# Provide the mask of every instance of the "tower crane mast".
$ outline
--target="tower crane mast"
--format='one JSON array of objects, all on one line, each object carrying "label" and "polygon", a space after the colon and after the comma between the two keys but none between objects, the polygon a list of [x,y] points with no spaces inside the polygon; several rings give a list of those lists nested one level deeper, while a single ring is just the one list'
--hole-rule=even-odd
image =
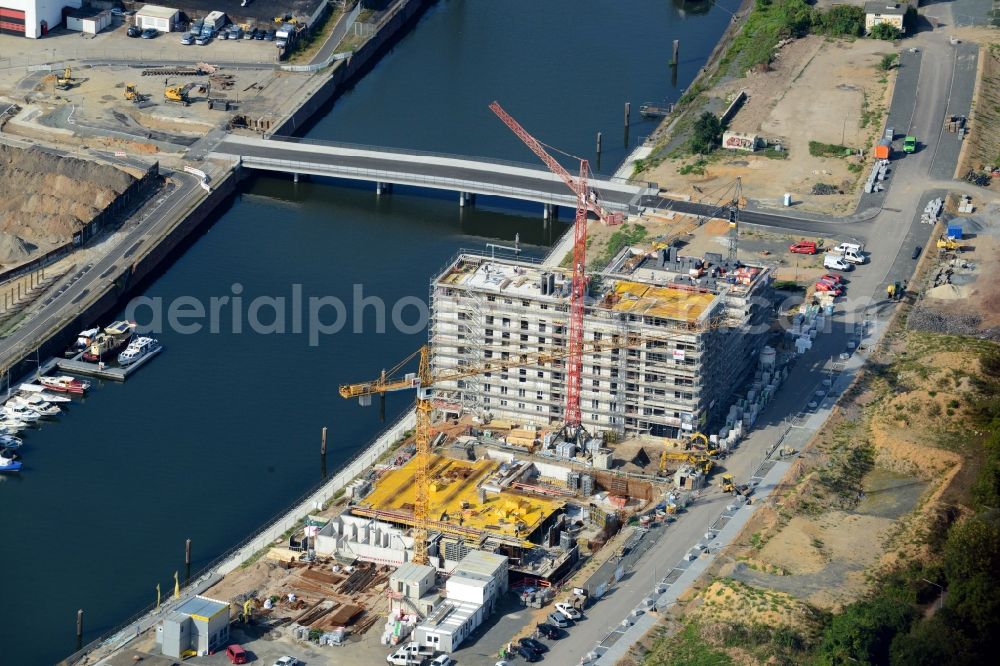
[{"label": "tower crane mast", "polygon": [[620,219],[608,213],[598,205],[597,198],[590,189],[587,179],[589,172],[589,162],[581,157],[579,175],[576,179],[553,157],[546,151],[545,147],[500,106],[495,100],[488,106],[553,173],[560,177],[570,190],[575,194],[576,206],[573,252],[573,271],[571,287],[567,371],[566,403],[564,418],[564,433],[568,439],[577,439],[582,429],[582,420],[580,404],[584,313],[587,290],[586,263],[587,225],[588,212],[593,212],[603,222],[610,225],[619,223]]}]

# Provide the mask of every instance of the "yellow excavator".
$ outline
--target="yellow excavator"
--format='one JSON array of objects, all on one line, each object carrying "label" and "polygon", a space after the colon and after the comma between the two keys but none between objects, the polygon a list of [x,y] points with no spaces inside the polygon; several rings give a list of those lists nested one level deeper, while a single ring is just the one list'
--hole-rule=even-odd
[{"label": "yellow excavator", "polygon": [[166,101],[187,105],[191,103],[189,93],[197,84],[188,83],[190,84],[168,86],[164,91],[164,97]]},{"label": "yellow excavator", "polygon": [[936,245],[939,250],[956,251],[959,247],[959,243],[955,239],[948,236],[943,235],[936,241]]},{"label": "yellow excavator", "polygon": [[133,103],[139,103],[143,101],[144,97],[138,90],[136,83],[127,83],[123,92],[124,99]]},{"label": "yellow excavator", "polygon": [[714,465],[714,462],[706,453],[698,451],[672,451],[665,449],[660,456],[659,472],[666,473],[669,467],[669,462],[674,461],[679,463],[692,465],[700,469],[707,475]]},{"label": "yellow excavator", "polygon": [[70,66],[66,66],[62,76],[58,77],[56,81],[56,87],[63,90],[69,90],[74,84],[74,80],[72,76],[72,71]]}]

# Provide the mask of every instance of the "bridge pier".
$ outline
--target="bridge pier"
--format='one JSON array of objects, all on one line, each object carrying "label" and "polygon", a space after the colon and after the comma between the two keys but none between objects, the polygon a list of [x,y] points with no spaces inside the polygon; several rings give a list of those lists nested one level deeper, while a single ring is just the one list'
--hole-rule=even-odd
[{"label": "bridge pier", "polygon": [[459,192],[459,206],[465,208],[466,204],[473,205],[474,203],[474,194],[466,192]]},{"label": "bridge pier", "polygon": [[553,219],[556,219],[558,215],[558,206],[551,204],[543,204],[543,219],[547,222]]},{"label": "bridge pier", "polygon": [[293,173],[293,183],[298,183],[300,178],[300,174],[298,173]]},{"label": "bridge pier", "polygon": [[380,182],[376,181],[375,186],[376,195],[379,196],[390,193],[392,185],[389,183]]}]

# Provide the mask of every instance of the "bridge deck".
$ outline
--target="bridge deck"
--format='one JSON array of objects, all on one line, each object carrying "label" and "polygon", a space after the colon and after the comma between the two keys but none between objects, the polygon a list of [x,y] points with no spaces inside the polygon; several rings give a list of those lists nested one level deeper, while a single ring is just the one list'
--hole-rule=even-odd
[{"label": "bridge deck", "polygon": [[[270,140],[231,135],[216,147],[214,154],[219,157],[239,158],[245,168],[327,176],[356,180],[407,185],[521,199],[562,206],[576,207],[572,193],[558,177],[543,168],[535,168],[496,161],[481,160],[427,153],[297,141]],[[612,210],[623,211],[638,202],[641,196],[657,192],[655,184],[630,182],[619,180],[593,179],[591,185],[605,207]]]}]

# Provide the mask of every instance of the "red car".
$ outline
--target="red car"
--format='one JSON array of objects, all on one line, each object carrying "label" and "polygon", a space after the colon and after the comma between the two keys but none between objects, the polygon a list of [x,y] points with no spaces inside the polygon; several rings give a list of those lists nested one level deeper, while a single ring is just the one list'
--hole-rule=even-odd
[{"label": "red car", "polygon": [[829,273],[823,275],[818,279],[821,281],[825,281],[832,282],[838,285],[844,285],[844,279],[842,275]]},{"label": "red car", "polygon": [[248,656],[244,649],[239,644],[231,644],[226,649],[225,653],[232,664],[244,664],[248,663]]},{"label": "red car", "polygon": [[814,255],[819,251],[815,242],[803,240],[790,246],[788,250],[792,253],[796,253]]},{"label": "red car", "polygon": [[832,294],[835,296],[840,296],[842,292],[840,288],[835,285],[828,282],[818,281],[815,286],[818,292],[827,292]]}]

